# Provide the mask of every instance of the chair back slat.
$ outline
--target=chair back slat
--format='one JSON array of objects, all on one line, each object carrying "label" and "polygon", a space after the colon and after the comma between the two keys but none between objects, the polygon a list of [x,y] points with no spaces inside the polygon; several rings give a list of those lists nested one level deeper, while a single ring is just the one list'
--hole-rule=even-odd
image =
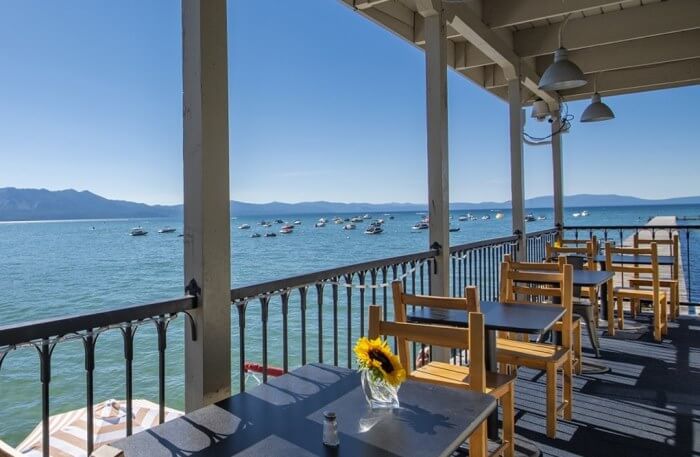
[{"label": "chair back slat", "polygon": [[680,238],[678,232],[674,233],[669,239],[641,238],[640,236],[640,232],[634,234],[634,247],[638,248],[641,247],[648,246],[652,243],[656,243],[659,246],[670,246],[670,250],[669,255],[673,257],[673,263],[671,271],[672,279],[676,280],[679,278],[680,264]]}]

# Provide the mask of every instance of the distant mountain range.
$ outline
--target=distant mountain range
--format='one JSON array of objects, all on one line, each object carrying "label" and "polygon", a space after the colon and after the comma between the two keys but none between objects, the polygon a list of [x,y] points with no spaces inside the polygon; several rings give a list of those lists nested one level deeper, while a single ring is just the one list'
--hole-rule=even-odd
[{"label": "distant mountain range", "polygon": [[[51,191],[44,189],[20,189],[9,187],[0,189],[0,221],[129,218],[164,217],[182,217],[182,205],[153,205],[117,200],[110,200],[87,191],[77,191],[72,189],[57,191]],[[355,214],[380,212],[427,211],[427,204],[403,203],[343,203],[322,201],[294,203],[273,202],[261,204],[231,201],[231,213],[235,216],[283,216],[303,214]],[[583,208],[609,206],[632,206],[700,204],[700,196],[652,200],[627,196],[579,194],[565,197],[565,206],[572,208]],[[457,202],[451,204],[451,210],[510,209],[510,201],[502,202],[463,203]],[[526,199],[526,208],[550,208],[554,205],[551,195]]]}]

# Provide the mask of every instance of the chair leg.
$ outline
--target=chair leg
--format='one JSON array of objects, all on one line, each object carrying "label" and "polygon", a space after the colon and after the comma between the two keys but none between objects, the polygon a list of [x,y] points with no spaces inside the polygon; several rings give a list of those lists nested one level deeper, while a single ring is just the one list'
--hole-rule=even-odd
[{"label": "chair leg", "polygon": [[679,309],[678,288],[677,284],[672,286],[670,289],[671,319],[675,321],[679,315]]},{"label": "chair leg", "polygon": [[622,297],[617,297],[617,301],[618,321],[618,329],[623,330],[624,328],[624,301]]},{"label": "chair leg", "polygon": [[487,433],[486,421],[483,421],[481,425],[475,430],[469,438],[469,455],[472,456],[482,457],[486,457],[488,448]]},{"label": "chair leg", "polygon": [[572,368],[571,355],[564,364],[563,383],[563,398],[567,405],[564,408],[564,418],[569,421],[572,420],[573,404],[573,397],[572,374]]},{"label": "chair leg", "polygon": [[503,440],[508,443],[504,451],[504,457],[514,457],[514,430],[515,426],[514,424],[515,418],[514,401],[514,386],[513,383],[501,399],[503,416]]},{"label": "chair leg", "polygon": [[660,300],[655,300],[653,303],[653,323],[654,329],[653,334],[655,342],[661,342],[662,338],[661,319],[662,307]]},{"label": "chair leg", "polygon": [[557,405],[557,367],[553,364],[548,364],[546,370],[546,381],[547,385],[546,394],[546,432],[548,437],[552,439],[556,438]]},{"label": "chair leg", "polygon": [[575,366],[577,375],[582,374],[582,326],[580,322],[579,323],[574,330],[574,351],[576,360],[576,364]]},{"label": "chair leg", "polygon": [[608,328],[608,332],[609,336],[615,336],[615,320],[614,316],[615,300],[614,296],[612,292],[612,284],[608,284],[608,299],[607,312]]}]

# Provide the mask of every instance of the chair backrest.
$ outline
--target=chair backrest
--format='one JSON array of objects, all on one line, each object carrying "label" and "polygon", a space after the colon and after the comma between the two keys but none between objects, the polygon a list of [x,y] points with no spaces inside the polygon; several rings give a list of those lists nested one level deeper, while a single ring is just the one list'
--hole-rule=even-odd
[{"label": "chair backrest", "polygon": [[645,247],[651,245],[651,243],[655,243],[659,246],[669,246],[670,250],[669,255],[673,257],[672,279],[678,279],[680,268],[680,238],[678,233],[674,233],[669,239],[655,239],[652,235],[652,238],[640,237],[640,233],[638,231],[634,236],[634,247],[637,248]]},{"label": "chair backrest", "polygon": [[513,262],[507,254],[501,266],[500,301],[505,303],[522,304],[543,304],[542,299],[554,301],[558,299],[559,303],[551,303],[552,306],[560,306],[564,308],[565,312],[562,318],[562,346],[571,348],[572,338],[573,282],[573,266],[565,263],[565,259],[560,257],[556,263],[535,263]]},{"label": "chair backrest", "polygon": [[568,239],[558,236],[555,243],[560,247],[567,248],[567,247],[572,248],[580,247],[586,245],[590,240],[595,248],[595,255],[597,255],[600,247],[598,240],[596,235],[591,235],[591,239],[585,238],[580,238]]},{"label": "chair backrest", "polygon": [[[433,308],[453,310],[463,310],[469,312],[480,312],[480,302],[477,288],[474,286],[467,286],[464,290],[464,297],[446,297],[406,294],[403,289],[403,283],[398,280],[392,281],[392,293],[394,305],[394,317],[397,322],[407,322],[406,306],[419,306]],[[408,341],[404,338],[398,337],[397,342],[399,357],[402,363],[405,367],[410,360],[408,348]]]},{"label": "chair backrest", "polygon": [[597,242],[594,236],[594,240],[584,240],[585,243],[574,246],[559,246],[548,244],[545,246],[546,254],[546,260],[550,261],[562,256],[571,255],[569,254],[585,256],[586,262],[586,269],[591,270],[597,270],[597,265],[594,260],[594,258],[597,254]]},{"label": "chair backrest", "polygon": [[[406,342],[413,342],[442,347],[469,350],[470,360],[470,389],[480,392],[486,392],[485,343],[484,316],[479,312],[469,312],[469,328],[461,328],[450,326],[419,324],[402,321],[390,322],[382,319],[382,308],[378,305],[371,305],[369,309],[369,328],[368,337],[372,339],[391,336]],[[399,358],[407,373],[407,378],[411,378],[407,344],[398,346]]]},{"label": "chair backrest", "polygon": [[[637,277],[641,274],[647,274],[651,276],[653,290],[655,299],[658,298],[660,283],[660,279],[658,259],[658,247],[656,242],[652,242],[646,247],[616,247],[611,242],[607,242],[605,247],[606,261],[606,270],[618,273],[629,273]],[[645,265],[623,264],[614,262],[614,255],[626,255],[649,256],[650,263]]]}]

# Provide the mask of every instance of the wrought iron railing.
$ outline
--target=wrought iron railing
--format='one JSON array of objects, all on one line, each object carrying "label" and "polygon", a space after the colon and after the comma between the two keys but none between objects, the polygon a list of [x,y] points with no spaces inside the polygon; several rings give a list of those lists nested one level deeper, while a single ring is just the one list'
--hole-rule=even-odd
[{"label": "wrought iron railing", "polygon": [[535,262],[539,262],[546,258],[546,245],[554,243],[558,233],[559,233],[557,228],[551,228],[535,232],[527,233],[526,242],[526,252],[528,261]]},{"label": "wrought iron railing", "polygon": [[686,288],[685,301],[681,304],[690,306],[690,312],[694,313],[700,299],[700,294],[693,290],[693,285],[700,271],[700,252],[698,248],[700,244],[700,225],[617,225],[613,226],[595,225],[588,226],[566,226],[562,229],[565,237],[575,239],[597,237],[600,242],[612,241],[620,245],[625,244],[631,236],[643,231],[652,233],[652,237],[656,237],[659,233],[663,233],[670,238],[674,232],[679,234],[681,245],[681,257]]},{"label": "wrought iron railing", "polygon": [[[40,362],[41,399],[42,409],[42,454],[48,457],[50,441],[49,433],[51,360],[54,349],[59,342],[78,339],[83,342],[86,383],[86,405],[87,423],[86,438],[88,456],[93,452],[93,416],[94,399],[93,378],[95,366],[95,347],[99,336],[106,331],[120,331],[122,335],[125,364],[126,424],[127,435],[131,435],[133,426],[133,379],[132,372],[134,340],[135,333],[140,326],[154,323],[157,333],[159,375],[159,422],[163,422],[165,415],[165,355],[168,325],[178,314],[183,313],[188,316],[187,311],[196,307],[196,297],[186,296],[181,298],[139,305],[133,305],[106,311],[17,324],[0,327],[0,370],[7,355],[20,347],[33,347],[37,350]],[[192,319],[190,317],[191,335],[196,339],[196,333]]]}]

